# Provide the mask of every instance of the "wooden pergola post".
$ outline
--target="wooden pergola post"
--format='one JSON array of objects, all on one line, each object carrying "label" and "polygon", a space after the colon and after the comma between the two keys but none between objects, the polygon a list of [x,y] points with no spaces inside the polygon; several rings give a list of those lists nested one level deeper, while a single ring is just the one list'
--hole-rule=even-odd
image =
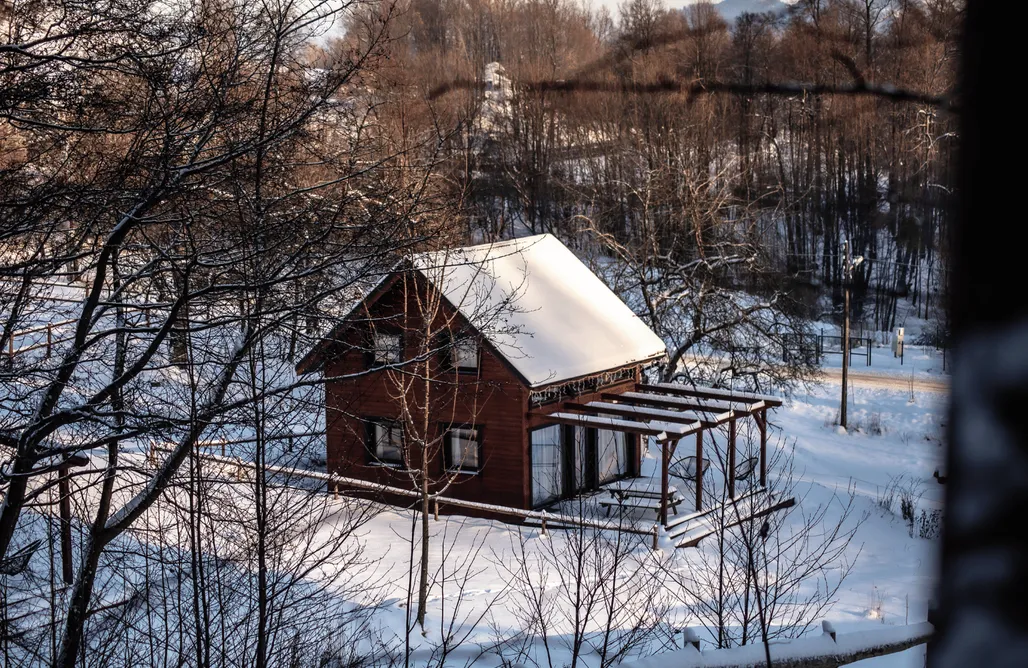
[{"label": "wooden pergola post", "polygon": [[667,513],[668,507],[669,485],[669,460],[670,456],[669,449],[669,443],[666,439],[660,442],[662,454],[661,469],[661,494],[659,514],[660,521],[662,525],[666,526],[668,519]]},{"label": "wooden pergola post", "polygon": [[670,492],[669,477],[669,470],[670,460],[674,455],[677,446],[680,439],[661,441],[662,455],[661,485],[660,522],[667,527],[668,516],[667,512],[668,508]]},{"label": "wooden pergola post", "polygon": [[736,459],[736,437],[737,433],[736,424],[736,419],[733,417],[729,422],[729,432],[727,472],[728,498],[735,498]]},{"label": "wooden pergola post", "polygon": [[766,487],[767,481],[767,408],[759,411],[758,424],[760,431],[760,483],[761,487]]},{"label": "wooden pergola post", "polygon": [[702,495],[703,473],[703,431],[699,429],[696,433],[696,511],[702,511]]}]

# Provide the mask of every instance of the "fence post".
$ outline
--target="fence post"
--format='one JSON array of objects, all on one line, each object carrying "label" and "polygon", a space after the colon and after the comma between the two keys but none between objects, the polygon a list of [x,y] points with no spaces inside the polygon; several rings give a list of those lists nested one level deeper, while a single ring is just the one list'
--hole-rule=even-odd
[{"label": "fence post", "polygon": [[58,479],[59,491],[60,540],[61,546],[62,576],[65,584],[70,585],[74,583],[72,541],[71,494],[68,464],[66,459],[59,469]]},{"label": "fence post", "polygon": [[339,496],[339,486],[338,482],[334,481],[332,482],[333,498],[338,500]]},{"label": "fence post", "polygon": [[437,521],[439,520],[439,502],[438,497],[433,499],[433,508],[434,520]]},{"label": "fence post", "polygon": [[700,639],[695,629],[688,627],[683,630],[683,640],[685,645],[692,645],[698,652],[700,649]]},{"label": "fence post", "polygon": [[836,642],[837,635],[835,630],[832,624],[827,620],[823,620],[822,625],[823,633],[831,638],[833,642]]},{"label": "fence post", "polygon": [[658,523],[654,523],[652,530],[652,549],[657,551],[658,547]]},{"label": "fence post", "polygon": [[547,534],[546,527],[546,517],[545,512],[544,510],[541,519],[541,532],[542,536]]},{"label": "fence post", "polygon": [[[939,615],[937,605],[934,601],[929,601],[926,621],[932,625],[937,632],[939,627]],[[925,653],[926,665],[933,665],[931,661],[935,654],[937,633],[934,632],[926,644]]]}]

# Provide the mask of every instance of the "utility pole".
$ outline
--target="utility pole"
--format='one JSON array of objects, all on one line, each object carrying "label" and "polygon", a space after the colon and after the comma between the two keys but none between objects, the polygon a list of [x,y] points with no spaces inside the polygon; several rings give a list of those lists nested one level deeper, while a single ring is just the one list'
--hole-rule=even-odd
[{"label": "utility pole", "polygon": [[841,399],[840,424],[845,430],[847,426],[848,384],[848,372],[850,352],[850,291],[853,274],[853,269],[863,261],[862,256],[852,257],[849,239],[844,239],[843,244],[843,263],[844,300],[843,351]]}]

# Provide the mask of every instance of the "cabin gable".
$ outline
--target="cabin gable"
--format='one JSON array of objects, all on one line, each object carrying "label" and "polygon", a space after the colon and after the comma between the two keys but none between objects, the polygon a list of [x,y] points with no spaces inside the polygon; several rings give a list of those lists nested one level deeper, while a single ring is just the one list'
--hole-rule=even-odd
[{"label": "cabin gable", "polygon": [[[406,279],[393,281],[374,301],[358,309],[346,326],[333,332],[336,343],[324,360],[328,470],[345,476],[355,476],[390,485],[410,487],[410,474],[374,460],[368,449],[368,420],[400,420],[407,405],[419,438],[437,439],[428,449],[436,454],[428,463],[430,477],[441,486],[449,483],[448,493],[470,500],[521,507],[524,502],[524,483],[527,455],[524,443],[524,424],[528,403],[525,384],[490,344],[480,340],[476,372],[446,367],[450,347],[444,341],[425,343],[425,331],[441,337],[451,332],[471,334],[469,324],[444,300],[427,328],[422,312],[432,292],[427,282],[413,274]],[[448,428],[477,428],[481,458],[476,470],[448,471],[445,438]],[[401,333],[404,364],[391,367],[371,368],[368,337],[372,330]],[[416,364],[409,361],[426,353],[428,358]],[[411,468],[422,466],[420,461],[410,461]]]}]

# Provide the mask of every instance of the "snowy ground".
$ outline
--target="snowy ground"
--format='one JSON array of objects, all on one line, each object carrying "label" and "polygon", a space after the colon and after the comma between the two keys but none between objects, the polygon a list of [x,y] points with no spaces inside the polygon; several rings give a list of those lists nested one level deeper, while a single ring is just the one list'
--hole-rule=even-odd
[{"label": "snowy ground", "polygon": [[[870,515],[856,535],[862,549],[830,618],[840,632],[862,629],[875,624],[900,624],[925,620],[937,566],[937,541],[910,537],[900,517],[885,513],[875,504],[878,496],[895,476],[903,475],[921,483],[924,493],[920,502],[923,509],[941,508],[943,487],[931,476],[943,458],[940,436],[944,425],[946,394],[915,391],[913,402],[908,391],[857,387],[851,396],[850,425],[860,425],[861,430],[842,435],[830,425],[838,409],[838,384],[826,383],[822,389],[797,396],[778,413],[777,423],[785,433],[796,438],[796,462],[804,468],[802,477],[823,491],[852,479]],[[923,666],[923,647],[889,657],[863,662],[859,665],[890,666]],[[873,422],[881,425],[881,435],[870,434]]]},{"label": "snowy ground", "polygon": [[[908,486],[920,487],[917,511],[941,507],[942,489],[931,476],[942,457],[941,440],[946,394],[915,391],[912,401],[908,390],[854,387],[851,397],[850,432],[843,432],[833,425],[838,406],[839,385],[829,382],[794,395],[772,418],[775,429],[795,450],[794,464],[801,513],[828,503],[828,523],[848,489],[856,491],[856,513],[866,515],[845,555],[855,564],[826,617],[840,633],[924,621],[936,571],[936,541],[910,536],[908,527],[899,516],[898,498],[887,512],[879,503],[891,481],[903,475]],[[523,601],[511,586],[513,569],[520,562],[532,563],[550,605],[572,614],[560,591],[559,576],[543,567],[546,553],[569,537],[556,530],[543,537],[537,529],[478,519],[445,516],[432,524],[432,570],[443,568],[454,578],[447,586],[432,589],[426,638],[414,633],[414,658],[427,660],[445,635],[466,636],[464,644],[447,660],[461,665],[473,659],[486,666],[499,663],[493,655],[480,656],[480,644],[493,644],[498,637],[512,637],[523,625]],[[341,579],[342,595],[360,606],[376,600],[381,606],[374,619],[378,635],[399,646],[408,614],[408,580],[413,513],[402,509],[385,508],[357,533],[365,562],[374,564],[374,572],[361,574],[369,581],[359,601],[353,599],[353,580]],[[630,554],[643,566],[656,568],[674,553],[676,568],[687,569],[713,547],[708,539],[698,549],[675,550],[665,541],[655,554],[646,537],[638,537]],[[923,646],[860,664],[885,668],[923,666]],[[668,627],[698,626],[685,605],[674,605],[666,614]],[[567,636],[554,627],[549,650],[554,665],[562,665]],[[346,502],[328,500],[324,531],[330,533]],[[546,649],[537,641],[528,641],[528,650],[544,666]],[[658,451],[651,447],[643,472],[655,471]],[[711,648],[709,637],[701,633],[704,650]],[[652,512],[639,521],[652,524]],[[810,632],[820,633],[819,618]],[[585,658],[588,665],[596,663],[594,656]]]},{"label": "snowy ground", "polygon": [[[901,379],[924,379],[929,378],[936,379],[943,378],[948,372],[951,361],[948,357],[944,360],[944,351],[930,347],[909,345],[905,347],[903,358],[896,357],[888,345],[877,345],[872,347],[870,364],[867,364],[865,354],[866,348],[855,349],[849,370],[858,374],[891,376]],[[828,354],[823,357],[823,365],[826,371],[842,370],[842,354]]]},{"label": "snowy ground", "polygon": [[[924,621],[935,577],[937,541],[913,537],[901,517],[898,498],[885,510],[880,503],[891,483],[903,476],[903,486],[915,489],[918,513],[941,508],[942,488],[931,476],[944,456],[940,442],[947,398],[940,352],[908,345],[902,366],[887,346],[874,349],[870,368],[854,359],[849,433],[834,426],[838,408],[839,383],[834,371],[841,363],[841,355],[826,357],[827,380],[823,385],[798,391],[771,417],[777,431],[795,451],[795,468],[802,511],[826,504],[836,508],[835,499],[854,489],[858,514],[867,514],[846,554],[855,564],[827,617],[839,633]],[[485,520],[450,516],[432,524],[433,570],[442,567],[459,575],[463,585],[433,589],[426,638],[417,634],[415,657],[425,658],[443,635],[467,635],[467,644],[453,656],[462,663],[478,655],[476,642],[487,643],[510,635],[523,624],[511,586],[511,566],[519,561],[541,562],[545,552],[568,537],[558,531],[542,537],[538,530]],[[402,509],[385,508],[358,532],[364,560],[376,565],[365,595],[382,603],[375,622],[382,634],[401,636],[408,616],[408,579],[413,513]],[[923,666],[923,647],[860,664],[880,667]],[[656,566],[674,550],[666,544],[654,555],[643,537],[631,552],[640,564]],[[669,627],[695,626],[685,605],[668,612]],[[539,575],[553,606],[561,606],[555,574]],[[702,544],[697,550],[680,550],[674,555],[683,569],[710,547]],[[561,665],[562,641],[559,627],[552,649],[554,665]],[[39,321],[61,320],[60,301]],[[651,448],[643,472],[655,470],[656,450]],[[886,382],[875,384],[859,382],[863,375],[879,376]],[[39,333],[31,341],[17,341],[18,347],[40,342]],[[538,658],[543,649],[536,644],[531,649]],[[326,516],[326,533],[335,516]],[[482,666],[497,663],[485,656]],[[652,524],[652,514],[642,519]]]},{"label": "snowy ground", "polygon": [[[939,439],[946,396],[934,393],[916,393],[912,403],[907,392],[877,389],[856,389],[851,409],[851,433],[840,433],[831,423],[836,413],[838,385],[829,384],[794,397],[776,414],[775,423],[789,439],[795,439],[797,475],[806,505],[829,503],[852,484],[857,494],[857,510],[868,514],[847,554],[856,563],[828,617],[840,633],[925,620],[936,569],[936,542],[910,536],[896,506],[888,513],[876,503],[894,477],[902,475],[923,486],[919,509],[939,508],[943,490],[931,476],[942,455]],[[508,575],[498,564],[526,531],[529,554],[544,540],[564,540],[558,532],[545,539],[533,529],[522,529],[502,523],[451,517],[433,525],[436,541],[456,541],[454,555],[476,551],[475,567],[463,591],[433,596],[433,611],[428,628],[438,634],[442,620],[458,601],[472,618],[485,612],[490,624],[480,623],[483,640],[496,628],[515,628],[518,622],[503,594]],[[398,632],[402,629],[406,603],[407,546],[400,537],[410,533],[410,512],[386,510],[370,524],[364,537],[369,557],[394,570],[395,586],[381,593],[390,603],[382,612],[382,623]],[[880,667],[923,666],[923,648],[915,648],[904,653],[860,663]],[[655,461],[655,450],[649,454],[649,470]]]},{"label": "snowy ground", "polygon": [[[939,441],[945,396],[934,393],[916,394],[913,403],[904,391],[857,388],[852,399],[850,433],[843,433],[831,424],[836,413],[838,385],[829,384],[792,397],[776,414],[773,424],[795,444],[795,464],[802,509],[830,503],[851,487],[857,493],[856,510],[867,516],[846,553],[855,566],[840,590],[834,607],[826,616],[840,633],[924,621],[936,570],[936,542],[910,536],[896,506],[888,513],[877,504],[893,477],[902,475],[923,485],[919,508],[939,508],[943,489],[931,477],[942,453]],[[485,520],[451,516],[432,523],[433,571],[442,566],[463,582],[432,590],[427,638],[415,633],[415,659],[427,659],[444,633],[453,634],[451,619],[458,635],[467,633],[467,642],[449,660],[461,664],[478,656],[476,642],[491,643],[499,636],[510,636],[523,625],[516,595],[511,589],[511,567],[519,561],[538,562],[549,548],[568,538],[557,530],[543,538],[538,530]],[[385,508],[358,532],[365,562],[375,564],[374,572],[361,574],[368,580],[360,605],[376,600],[382,605],[375,619],[376,628],[386,639],[402,637],[408,611],[409,542],[414,514],[401,509]],[[923,666],[923,647],[861,663],[882,668]],[[644,538],[631,551],[644,564],[651,559],[654,566],[673,549],[666,545],[653,554]],[[687,608],[680,606],[668,612],[670,627],[695,626]],[[328,501],[324,532],[345,513],[345,501]],[[677,550],[683,569],[713,546],[708,543],[695,550]],[[558,579],[552,572],[542,579],[554,605],[561,605]],[[562,665],[563,641],[557,628],[550,648],[555,665]],[[353,582],[343,578],[344,596],[354,596]],[[645,469],[652,471],[656,462],[655,448],[648,455]],[[480,657],[480,665],[496,665],[494,656]],[[532,648],[538,660],[543,651],[537,642]],[[703,636],[704,649],[710,649],[709,639]],[[652,514],[641,519],[652,523]]]}]

